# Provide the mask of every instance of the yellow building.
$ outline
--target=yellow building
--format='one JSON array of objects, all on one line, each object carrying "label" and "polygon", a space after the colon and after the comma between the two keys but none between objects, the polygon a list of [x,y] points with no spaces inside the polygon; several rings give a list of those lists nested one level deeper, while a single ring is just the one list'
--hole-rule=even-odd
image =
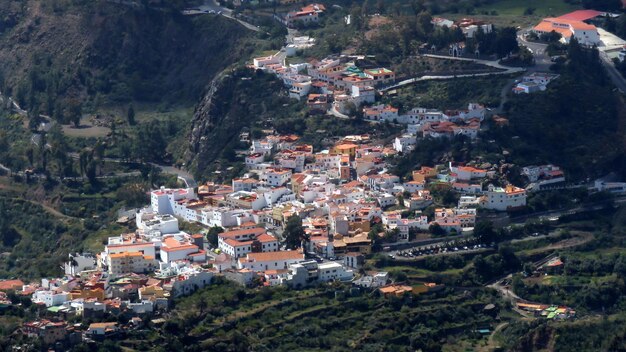
[{"label": "yellow building", "polygon": [[342,143],[337,145],[333,148],[332,153],[343,155],[347,155],[351,158],[349,159],[354,159],[358,145],[353,143]]},{"label": "yellow building", "polygon": [[99,301],[100,302],[104,301],[105,297],[105,292],[103,289],[99,288],[95,288],[93,289],[74,290],[70,292],[70,296],[72,300],[80,298],[85,299],[93,298]]},{"label": "yellow building", "polygon": [[140,252],[122,252],[124,253],[111,254],[107,256],[108,273],[118,275],[130,273],[145,273],[154,270],[157,264],[154,257],[145,255]]},{"label": "yellow building", "polygon": [[139,296],[141,300],[147,300],[154,301],[157,299],[169,299],[170,295],[170,292],[166,290],[159,286],[146,286],[139,288]]},{"label": "yellow building", "polygon": [[437,172],[436,168],[434,168],[422,166],[420,170],[415,170],[412,172],[413,180],[422,183],[431,178],[435,178],[437,176]]}]

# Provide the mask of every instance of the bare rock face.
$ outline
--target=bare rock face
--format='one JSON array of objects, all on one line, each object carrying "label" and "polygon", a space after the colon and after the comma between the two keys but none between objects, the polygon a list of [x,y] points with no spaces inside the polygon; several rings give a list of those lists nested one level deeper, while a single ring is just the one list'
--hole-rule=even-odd
[{"label": "bare rock face", "polygon": [[208,154],[215,154],[215,157],[219,153],[219,149],[211,153],[211,148],[214,142],[209,137],[221,119],[214,111],[216,96],[225,76],[217,75],[208,86],[205,94],[196,107],[194,113],[191,130],[189,137],[189,146],[185,154],[185,159],[191,162],[193,168],[204,168],[203,162],[198,159],[202,158],[206,158]]},{"label": "bare rock face", "polygon": [[231,162],[236,161],[235,150],[247,147],[241,145],[239,138],[241,131],[249,131],[256,124],[262,121],[268,121],[280,114],[286,116],[290,113],[288,109],[282,110],[289,102],[289,98],[276,93],[283,89],[282,81],[278,80],[272,75],[244,68],[237,68],[222,72],[208,85],[202,98],[196,108],[188,137],[188,146],[184,154],[184,158],[191,171],[201,179],[209,172],[219,169],[218,162]]}]

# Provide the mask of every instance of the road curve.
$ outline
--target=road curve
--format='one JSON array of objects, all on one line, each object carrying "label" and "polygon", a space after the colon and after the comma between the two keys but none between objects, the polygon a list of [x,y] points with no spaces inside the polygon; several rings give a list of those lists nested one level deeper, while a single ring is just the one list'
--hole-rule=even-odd
[{"label": "road curve", "polygon": [[495,75],[507,75],[509,74],[525,72],[526,68],[516,67],[509,67],[502,65],[496,61],[474,59],[468,58],[464,58],[426,54],[422,56],[441,59],[448,59],[453,60],[473,62],[499,69],[504,71],[482,73],[450,75],[428,75],[407,79],[387,87],[380,89],[382,92],[398,88],[418,82],[432,80],[445,80],[459,78],[464,78],[479,77]]}]

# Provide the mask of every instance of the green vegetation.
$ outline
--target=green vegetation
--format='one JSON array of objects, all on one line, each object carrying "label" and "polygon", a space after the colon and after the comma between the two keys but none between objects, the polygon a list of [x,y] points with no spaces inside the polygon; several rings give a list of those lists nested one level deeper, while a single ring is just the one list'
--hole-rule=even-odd
[{"label": "green vegetation", "polygon": [[460,109],[467,108],[467,104],[471,102],[481,103],[487,106],[495,107],[500,104],[500,98],[503,88],[507,85],[511,78],[503,76],[493,76],[491,77],[469,78],[454,79],[443,81],[430,81],[420,82],[405,88],[398,90],[397,96],[392,96],[386,99],[392,105],[406,111],[416,107],[420,107],[433,108],[442,110],[451,109]]},{"label": "green vegetation", "polygon": [[495,12],[499,16],[509,16],[516,17],[532,15],[540,17],[545,17],[558,16],[567,12],[570,12],[579,8],[573,1],[555,0],[528,0],[524,1],[514,0],[496,0],[484,5],[476,7],[474,12],[477,14],[492,14]]},{"label": "green vegetation", "polygon": [[159,334],[143,334],[134,338],[131,346],[136,349],[146,345],[157,346],[157,350],[175,350],[194,351],[198,350],[231,351],[256,350],[261,351],[318,350],[348,351],[353,350],[371,351],[384,350],[411,351],[441,351],[441,341],[458,338],[473,340],[479,339],[473,332],[478,327],[490,326],[496,322],[481,310],[487,303],[498,303],[497,297],[484,290],[474,292],[470,295],[446,291],[434,294],[415,296],[408,294],[402,297],[383,297],[377,292],[354,290],[342,285],[328,285],[301,291],[290,291],[283,288],[265,288],[254,290],[247,290],[224,284],[214,285],[176,303],[176,308]]},{"label": "green vegetation", "polygon": [[0,7],[10,8],[7,13],[12,22],[0,37],[0,58],[2,62],[0,88],[4,94],[13,95],[26,110],[42,112],[63,122],[71,122],[74,114],[70,106],[82,106],[84,111],[94,111],[103,106],[134,101],[165,102],[170,104],[193,103],[208,81],[224,68],[245,58],[254,50],[254,39],[251,32],[233,21],[220,16],[187,17],[180,14],[178,7],[152,8],[140,8],[103,1],[54,1],[61,6],[46,6],[37,1],[23,1],[21,5],[11,0],[1,0]]},{"label": "green vegetation", "polygon": [[550,162],[560,165],[567,171],[571,180],[600,176],[612,171],[616,171],[615,166],[620,164],[624,154],[623,136],[618,127],[624,113],[622,99],[614,93],[598,57],[598,50],[585,50],[575,43],[569,47],[567,64],[556,65],[557,71],[561,76],[551,84],[546,91],[533,94],[515,96],[505,105],[506,115],[510,121],[510,125],[502,128],[490,129],[485,138],[495,139],[501,147],[509,152],[508,161],[518,165],[528,165]]},{"label": "green vegetation", "polygon": [[485,1],[478,6],[463,6],[464,2],[459,2],[457,8],[453,8],[442,15],[445,17],[456,19],[470,16],[474,18],[481,19],[491,22],[499,26],[519,26],[523,27],[534,26],[542,19],[546,17],[555,17],[581,8],[580,4],[577,0],[572,1],[564,0],[530,0],[526,1],[512,0],[496,0],[492,1]]},{"label": "green vegetation", "polygon": [[623,314],[619,314],[606,317],[589,317],[578,321],[550,324],[537,320],[531,322],[523,321],[516,321],[511,323],[498,335],[497,339],[506,350],[516,352],[545,350],[550,347],[550,351],[559,352],[574,351],[619,351],[624,349],[625,343],[624,329],[626,325],[626,319]]},{"label": "green vegetation", "polygon": [[0,213],[3,214],[0,221],[0,233],[2,237],[0,243],[3,252],[9,251],[9,255],[3,255],[0,259],[0,277],[10,277],[35,278],[58,274],[58,266],[65,258],[68,252],[75,248],[76,243],[85,238],[89,232],[78,220],[70,219],[59,219],[52,215],[41,207],[33,202],[22,200],[0,197]]}]

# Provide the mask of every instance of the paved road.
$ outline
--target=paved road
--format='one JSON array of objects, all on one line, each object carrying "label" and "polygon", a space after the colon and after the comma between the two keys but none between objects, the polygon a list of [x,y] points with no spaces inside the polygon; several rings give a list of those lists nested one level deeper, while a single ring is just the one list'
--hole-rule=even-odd
[{"label": "paved road", "polygon": [[153,163],[148,163],[151,165],[160,169],[164,173],[178,176],[178,179],[184,182],[188,188],[194,188],[198,186],[198,185],[193,176],[188,172],[184,170],[177,168],[173,166],[161,165]]},{"label": "paved road", "polygon": [[[163,165],[149,162],[144,164],[160,169],[164,173],[172,175],[175,175],[189,187],[193,188],[197,187],[197,183],[192,175],[187,171],[168,165]],[[98,176],[97,179],[110,179],[118,177],[133,177],[142,175],[140,171],[131,171],[129,172],[119,172],[112,175],[108,175]],[[104,158],[103,161],[111,163],[120,163],[141,164],[140,162],[130,161],[114,158]],[[78,160],[80,157],[79,153],[71,152],[66,154],[74,160]],[[80,180],[85,179],[82,177],[64,177],[63,180]],[[8,168],[4,167],[4,165],[0,164],[0,168],[10,173],[13,171]],[[46,175],[34,175],[35,178],[44,178]],[[14,172],[18,175],[23,172],[18,171]]]},{"label": "paved road", "polygon": [[547,48],[547,44],[539,43],[525,40],[525,36],[528,32],[529,29],[518,31],[518,41],[519,45],[527,47],[533,54],[535,61],[535,65],[528,68],[528,72],[548,72],[550,67],[552,63],[548,54],[546,50]]},{"label": "paved road", "polygon": [[206,0],[204,4],[197,7],[200,11],[187,10],[183,11],[184,14],[191,15],[195,15],[207,13],[209,11],[213,11],[216,13],[221,12],[222,16],[232,19],[238,22],[248,29],[258,32],[262,32],[258,27],[254,25],[237,18],[232,15],[232,10],[221,6],[217,4],[215,0]]},{"label": "paved road", "polygon": [[[575,208],[568,209],[564,209],[533,213],[509,219],[511,223],[524,223],[531,219],[557,218],[563,216],[592,211],[602,210],[610,201],[600,201],[589,204],[582,205]],[[616,204],[622,204],[626,203],[626,197],[617,197],[612,201]]]},{"label": "paved road", "polygon": [[526,71],[526,68],[504,66],[495,61],[484,60],[436,55],[426,54],[422,56],[428,57],[453,60],[474,62],[502,70],[503,71],[482,73],[470,74],[446,75],[428,75],[407,79],[387,87],[380,89],[382,92],[413,84],[417,82],[432,80],[445,80],[459,78],[466,78],[487,76],[496,75],[506,75],[516,73],[521,73]]},{"label": "paved road", "polygon": [[602,63],[606,70],[609,77],[613,83],[622,93],[626,93],[626,79],[619,73],[611,59],[607,56],[606,52],[600,50],[600,58]]},{"label": "paved road", "polygon": [[[536,65],[529,69],[529,72],[542,71],[549,72],[549,68],[552,63],[546,51],[547,44],[538,43],[527,41],[524,36],[528,31],[528,29],[518,32],[518,42],[530,49],[535,57]],[[605,50],[615,49],[610,47],[607,48],[601,47],[599,51],[601,62],[605,68],[609,77],[613,83],[622,93],[626,93],[626,80],[617,70],[611,59],[606,54]]]}]

